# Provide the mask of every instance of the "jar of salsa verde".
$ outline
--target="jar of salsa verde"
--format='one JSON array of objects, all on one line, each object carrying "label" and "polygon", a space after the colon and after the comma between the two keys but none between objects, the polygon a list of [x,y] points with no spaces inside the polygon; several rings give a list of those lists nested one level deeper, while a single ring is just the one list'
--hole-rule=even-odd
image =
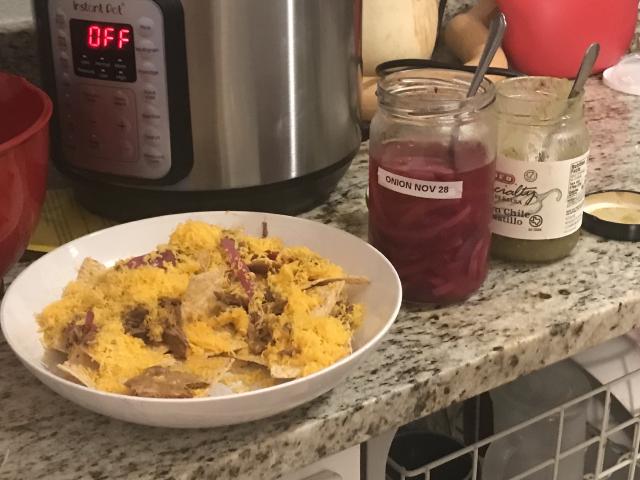
[{"label": "jar of salsa verde", "polygon": [[498,85],[496,100],[497,128],[497,173],[495,183],[493,234],[491,252],[496,257],[507,261],[544,263],[559,260],[569,255],[578,243],[582,221],[590,142],[589,134],[583,114],[584,99],[582,94],[568,100],[573,82],[565,79],[529,76],[504,80]]},{"label": "jar of salsa verde", "polygon": [[494,85],[485,79],[475,97],[465,97],[473,74],[449,70],[417,69],[392,73],[380,79],[378,85],[379,108],[370,126],[369,197],[369,239],[394,265],[402,281],[405,301],[443,304],[463,301],[472,295],[484,282],[488,269],[488,254],[490,245],[496,146],[495,117],[491,111],[495,96]]}]

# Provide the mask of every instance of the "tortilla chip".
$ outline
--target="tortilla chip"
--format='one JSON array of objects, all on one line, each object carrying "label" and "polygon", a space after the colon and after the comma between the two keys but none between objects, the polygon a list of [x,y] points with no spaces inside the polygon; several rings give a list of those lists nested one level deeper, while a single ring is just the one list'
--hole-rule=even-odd
[{"label": "tortilla chip", "polygon": [[236,351],[231,353],[231,356],[236,359],[244,362],[248,362],[262,366],[268,366],[268,363],[262,356],[258,355],[251,354],[246,346],[245,348]]},{"label": "tortilla chip", "polygon": [[97,370],[99,366],[91,357],[79,348],[74,348],[70,353],[67,360],[63,363],[59,364],[57,367],[68,375],[74,380],[85,386],[92,388],[96,388],[95,376],[98,374]]},{"label": "tortilla chip", "polygon": [[300,367],[289,366],[276,364],[272,364],[270,367],[270,373],[273,378],[278,379],[293,379],[301,377],[304,370]]},{"label": "tortilla chip", "polygon": [[309,292],[316,296],[320,299],[320,304],[310,312],[311,315],[320,317],[329,316],[337,303],[340,300],[342,292],[345,286],[345,281],[336,281],[338,282],[331,283],[321,286],[314,287],[313,289],[309,289]]},{"label": "tortilla chip", "polygon": [[141,397],[156,398],[191,398],[204,395],[211,385],[198,376],[181,370],[157,366],[148,368],[138,375],[126,381],[125,386],[130,389],[130,394]]},{"label": "tortilla chip", "polygon": [[311,282],[303,289],[306,290],[316,287],[323,286],[338,282],[344,282],[351,285],[365,285],[370,283],[369,279],[365,277],[361,276],[347,276],[343,277],[338,277],[319,279]]},{"label": "tortilla chip", "polygon": [[217,299],[214,292],[222,290],[225,283],[224,269],[216,269],[195,275],[191,278],[182,300],[181,313],[183,319],[187,321],[191,319],[197,319],[208,316],[215,306]]},{"label": "tortilla chip", "polygon": [[221,383],[229,387],[235,393],[247,392],[278,385],[281,381],[272,377],[269,370],[265,367],[252,362],[236,361],[231,368],[220,380]]},{"label": "tortilla chip", "polygon": [[90,388],[97,389],[96,383],[93,379],[91,372],[79,365],[74,365],[66,362],[57,366],[59,370],[60,370],[69,376],[74,381],[82,385]]},{"label": "tortilla chip", "polygon": [[89,283],[94,283],[98,277],[102,274],[107,271],[107,267],[106,267],[101,263],[94,259],[87,257],[80,266],[77,277],[78,281]]},{"label": "tortilla chip", "polygon": [[234,363],[234,359],[226,357],[202,355],[190,355],[187,359],[176,367],[179,370],[199,376],[211,384],[215,383],[231,368]]},{"label": "tortilla chip", "polygon": [[200,266],[203,272],[209,270],[212,264],[212,257],[211,253],[206,250],[198,250],[194,255],[196,260]]}]

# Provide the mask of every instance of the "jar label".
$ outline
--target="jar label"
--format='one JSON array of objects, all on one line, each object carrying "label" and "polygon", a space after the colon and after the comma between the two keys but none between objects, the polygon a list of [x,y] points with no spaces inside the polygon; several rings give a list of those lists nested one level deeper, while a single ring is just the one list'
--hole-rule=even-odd
[{"label": "jar label", "polygon": [[427,181],[415,179],[395,174],[380,167],[378,169],[378,184],[387,189],[403,194],[421,198],[438,199],[458,199],[462,198],[463,190],[463,181],[445,182]]},{"label": "jar label", "polygon": [[493,233],[512,238],[535,240],[560,238],[574,233],[581,227],[585,194],[588,152],[581,156],[570,160],[551,162],[531,162],[516,160],[498,156],[494,193],[494,210],[492,228]]}]

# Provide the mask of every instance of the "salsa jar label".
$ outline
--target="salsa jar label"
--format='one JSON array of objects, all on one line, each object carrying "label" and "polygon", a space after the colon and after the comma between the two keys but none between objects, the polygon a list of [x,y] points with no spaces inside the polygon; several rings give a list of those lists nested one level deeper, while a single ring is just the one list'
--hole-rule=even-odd
[{"label": "salsa jar label", "polygon": [[548,162],[527,162],[498,156],[494,190],[494,209],[492,227],[493,233],[511,238],[535,240],[562,238],[575,232],[581,227],[586,183],[588,152],[578,157],[564,161]]},{"label": "salsa jar label", "polygon": [[463,182],[459,181],[445,182],[420,180],[395,174],[378,166],[378,184],[387,189],[406,195],[422,198],[435,199],[461,199],[463,192]]}]

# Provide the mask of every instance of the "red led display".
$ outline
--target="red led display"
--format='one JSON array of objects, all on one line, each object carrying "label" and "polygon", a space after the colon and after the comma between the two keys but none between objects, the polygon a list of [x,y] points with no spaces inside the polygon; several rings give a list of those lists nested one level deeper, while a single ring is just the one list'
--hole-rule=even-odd
[{"label": "red led display", "polygon": [[74,71],[77,76],[101,80],[123,82],[135,82],[137,78],[135,40],[135,32],[131,24],[108,22],[99,22],[94,20],[70,19],[70,26]]},{"label": "red led display", "polygon": [[88,26],[86,34],[86,44],[89,48],[96,49],[114,49],[121,50],[126,48],[131,43],[131,29],[127,27],[118,27],[101,24],[102,25],[92,24]]}]

